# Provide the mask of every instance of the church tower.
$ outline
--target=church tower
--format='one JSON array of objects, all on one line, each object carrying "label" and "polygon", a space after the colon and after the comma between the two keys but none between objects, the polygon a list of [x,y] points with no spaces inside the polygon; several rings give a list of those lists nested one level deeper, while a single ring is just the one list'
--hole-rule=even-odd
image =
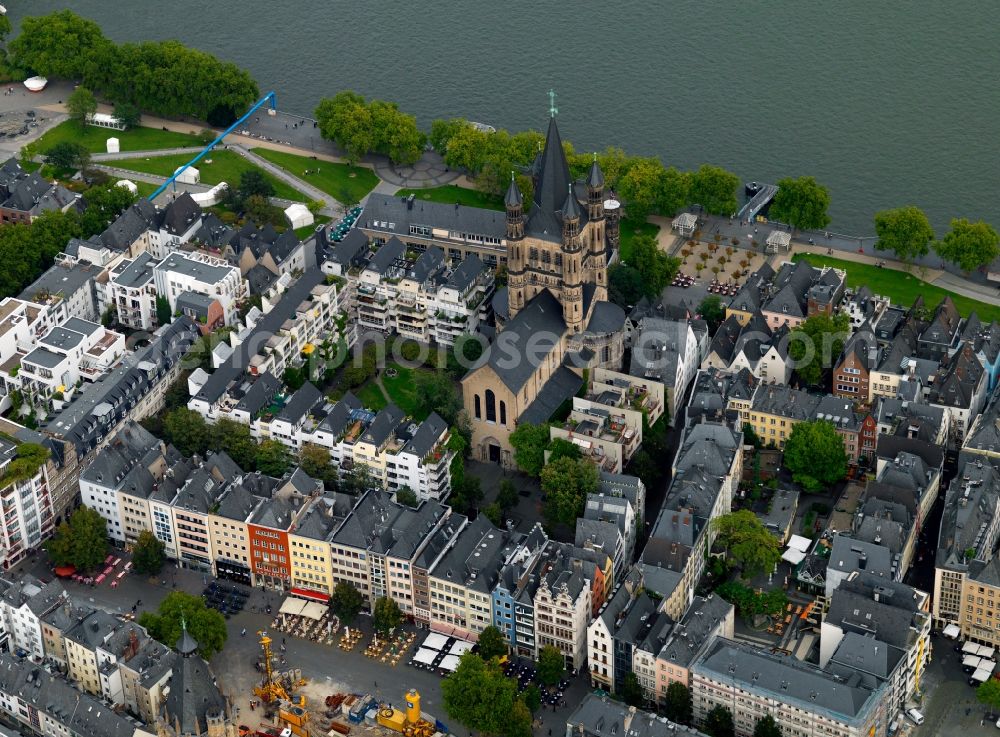
[{"label": "church tower", "polygon": [[583,321],[583,290],[582,283],[584,255],[580,235],[581,210],[570,182],[567,188],[567,196],[562,208],[562,293],[561,298],[564,314],[564,320],[570,333],[581,333]]},{"label": "church tower", "polygon": [[524,229],[523,198],[512,171],[510,184],[505,195],[508,274],[508,299],[509,313],[511,317],[524,307],[525,300],[526,276],[526,258],[524,242]]},{"label": "church tower", "polygon": [[604,202],[604,176],[597,159],[598,154],[594,153],[593,160],[587,179],[587,192],[588,218],[591,224],[588,253],[586,259],[587,265],[588,280],[600,287],[607,288],[606,271],[605,219]]}]

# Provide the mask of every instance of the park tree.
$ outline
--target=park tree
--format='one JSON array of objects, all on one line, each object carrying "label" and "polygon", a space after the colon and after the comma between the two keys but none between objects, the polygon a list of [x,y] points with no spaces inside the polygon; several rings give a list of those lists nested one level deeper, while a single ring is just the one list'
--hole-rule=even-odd
[{"label": "park tree", "polygon": [[812,492],[821,491],[845,477],[847,472],[848,457],[845,451],[843,439],[837,432],[833,424],[826,420],[812,420],[796,423],[793,427],[784,445],[784,464],[792,473],[793,479],[807,491]]},{"label": "park tree", "polygon": [[135,104],[125,101],[119,101],[114,103],[113,110],[113,114],[120,124],[127,129],[138,127],[141,122],[141,111]]},{"label": "park tree", "polygon": [[772,220],[788,223],[797,229],[817,229],[824,228],[831,222],[828,213],[830,198],[828,190],[813,178],[804,176],[796,179],[790,178],[780,179],[777,184],[779,188],[770,207],[769,216]]},{"label": "park tree", "polygon": [[214,450],[224,452],[242,469],[248,471],[255,468],[259,447],[252,436],[248,425],[225,418],[221,418],[208,430],[211,434],[210,447]]},{"label": "park tree", "polygon": [[788,354],[794,361],[794,367],[800,379],[806,384],[817,385],[822,381],[824,369],[832,366],[842,353],[845,341],[850,335],[850,316],[845,312],[840,312],[834,315],[818,314],[808,318],[790,332],[788,346]]},{"label": "park tree", "polygon": [[636,160],[619,182],[619,194],[624,200],[627,216],[631,220],[642,222],[655,210],[661,206],[666,170],[658,158],[644,158]]},{"label": "park tree", "polygon": [[777,540],[761,522],[759,518],[750,510],[740,510],[716,517],[711,523],[715,534],[715,545],[726,550],[727,554],[741,567],[743,579],[748,579],[761,573],[772,570],[780,559],[781,553],[780,546]]},{"label": "park tree", "polygon": [[680,262],[677,258],[669,256],[666,252],[660,249],[657,239],[653,236],[646,234],[640,234],[633,239],[632,250],[629,265],[637,270],[643,277],[643,291],[646,296],[652,299],[657,298],[665,287],[672,281],[680,266]]},{"label": "park tree", "polygon": [[1000,253],[1000,236],[995,229],[984,221],[971,222],[964,218],[951,220],[951,230],[939,241],[935,242],[934,247],[939,257],[956,265],[964,271],[973,271],[992,262]]},{"label": "park tree", "polygon": [[443,370],[435,371],[416,371],[413,379],[419,414],[428,415],[432,412],[436,412],[448,425],[455,425],[464,406],[461,395],[447,372]]},{"label": "park tree", "polygon": [[396,499],[397,503],[413,508],[418,507],[418,499],[416,493],[407,486],[402,486],[396,490]]},{"label": "park tree", "polygon": [[433,149],[438,153],[443,155],[451,138],[464,128],[470,127],[467,120],[460,118],[446,119],[436,119],[432,122],[428,139]]},{"label": "park tree", "polygon": [[1000,681],[994,678],[990,678],[978,686],[976,690],[976,697],[979,702],[987,706],[993,711],[1000,710]]},{"label": "park tree", "polygon": [[374,100],[368,105],[375,134],[374,150],[387,156],[396,165],[412,165],[421,158],[427,138],[419,129],[414,116],[401,112],[396,104],[378,100]]},{"label": "park tree", "polygon": [[373,627],[380,633],[385,635],[402,623],[403,616],[395,600],[390,597],[379,597],[375,602],[373,610]]},{"label": "park tree", "polygon": [[[137,196],[124,186],[120,186],[114,181],[88,188],[83,196],[86,205],[86,209],[81,217],[81,226],[86,234],[98,234],[105,230],[124,212],[137,201]],[[78,165],[81,169],[86,166],[86,162],[78,160]]]},{"label": "park tree", "polygon": [[[445,709],[450,717],[458,721],[469,730],[491,737],[523,737],[524,723],[514,724],[524,719],[523,712],[515,716],[515,706],[523,703],[518,697],[516,680],[505,677],[496,660],[488,662],[469,651],[461,656],[457,669],[440,683]],[[530,711],[527,718],[530,726]]]},{"label": "park tree", "polygon": [[548,463],[550,464],[562,458],[578,459],[582,456],[580,446],[564,438],[558,437],[551,440],[547,449],[549,454],[548,459]]},{"label": "park tree", "polygon": [[67,98],[66,107],[71,119],[79,122],[82,127],[87,125],[88,118],[97,112],[97,103],[96,99],[91,91],[85,87],[81,86],[75,89]]},{"label": "park tree", "polygon": [[344,90],[333,97],[321,100],[314,113],[322,136],[337,143],[345,152],[349,164],[355,164],[375,147],[375,133],[373,129],[371,112],[365,102],[364,97],[350,90]]},{"label": "park tree", "polygon": [[608,271],[608,288],[609,300],[628,311],[644,297],[646,286],[642,273],[631,265],[613,264]]},{"label": "park tree", "polygon": [[305,443],[300,450],[299,457],[299,465],[306,474],[315,479],[320,480],[329,485],[335,483],[337,479],[337,471],[331,464],[329,451],[324,447],[314,443]]},{"label": "park tree", "polygon": [[691,175],[691,184],[689,198],[692,203],[700,204],[706,211],[718,215],[725,215],[733,213],[737,210],[737,203],[736,192],[740,182],[736,175],[721,168],[705,164]]},{"label": "park tree", "polygon": [[743,439],[744,444],[752,445],[754,448],[759,450],[763,445],[763,441],[749,422],[744,422],[742,427]]},{"label": "park tree", "polygon": [[549,429],[547,425],[536,425],[528,423],[520,423],[509,437],[509,441],[514,450],[514,461],[520,470],[532,477],[539,477],[545,464],[544,451],[549,442]]},{"label": "park tree", "polygon": [[248,168],[240,174],[240,178],[237,188],[239,195],[243,200],[257,196],[267,199],[275,195],[275,189],[273,183],[265,176],[264,172],[256,168]]},{"label": "park tree", "polygon": [[720,705],[712,708],[706,716],[702,729],[710,737],[734,737],[735,733],[735,728],[732,713],[725,707]]},{"label": "park tree", "polygon": [[12,23],[5,12],[0,18],[0,44],[5,43],[7,37],[10,33],[12,29]]},{"label": "park tree", "polygon": [[165,544],[149,530],[143,530],[139,535],[133,550],[133,561],[135,572],[144,575],[154,575],[159,573],[165,562]]},{"label": "park tree", "polygon": [[[82,144],[72,141],[62,141],[49,148],[44,155],[44,162],[58,170],[65,171],[85,169],[89,164],[91,157],[87,148]],[[89,208],[89,198],[87,202]]]},{"label": "park tree", "polygon": [[169,647],[175,646],[181,635],[183,622],[191,636],[198,642],[200,655],[207,660],[223,649],[227,638],[226,621],[222,614],[214,609],[207,607],[204,598],[178,590],[170,593],[164,598],[155,612],[143,612],[139,618],[139,624],[146,628],[155,639]]},{"label": "park tree", "polygon": [[541,487],[546,496],[543,506],[543,514],[548,524],[553,527],[562,524],[574,529],[578,517],[582,515],[587,494],[595,492],[598,486],[598,475],[596,466],[587,459],[563,457],[545,466],[541,473]]},{"label": "park tree", "polygon": [[546,686],[554,686],[563,678],[565,671],[565,659],[563,653],[557,648],[551,645],[545,645],[540,649],[537,665],[537,676],[540,682]]},{"label": "park tree", "polygon": [[702,300],[697,309],[698,314],[708,323],[710,335],[714,335],[718,328],[725,319],[725,313],[726,309],[718,295],[709,295]]},{"label": "park tree", "polygon": [[488,661],[494,658],[502,657],[508,653],[508,644],[506,638],[497,627],[491,625],[487,627],[479,634],[477,642],[478,646],[478,654],[484,660]]},{"label": "park tree", "polygon": [[500,481],[500,485],[496,500],[501,509],[505,511],[510,509],[516,506],[518,502],[518,493],[514,483],[505,478]]},{"label": "park tree", "polygon": [[672,681],[667,688],[663,708],[664,715],[673,722],[686,725],[691,723],[693,716],[693,699],[689,688],[679,681]]},{"label": "park tree", "polygon": [[757,720],[752,737],[782,737],[782,732],[780,727],[772,716],[768,714]]},{"label": "park tree", "polygon": [[537,712],[541,706],[541,692],[537,685],[532,682],[524,691],[522,695],[525,704],[532,713]]},{"label": "park tree", "polygon": [[491,523],[497,527],[503,527],[503,520],[504,512],[496,502],[493,502],[481,509],[481,512],[489,519]]},{"label": "park tree", "polygon": [[209,447],[212,431],[208,426],[201,414],[186,407],[181,407],[164,416],[163,429],[167,441],[174,445],[181,454],[187,457],[195,455],[204,455]]},{"label": "park tree", "polygon": [[669,167],[664,171],[661,181],[656,207],[660,214],[670,218],[688,205],[691,201],[692,175],[688,172],[683,172],[673,167]]},{"label": "park tree", "polygon": [[330,600],[330,607],[334,614],[340,619],[342,623],[349,626],[353,623],[363,606],[363,596],[351,582],[341,581],[336,586]]},{"label": "park tree", "polygon": [[68,10],[62,10],[42,16],[31,16],[23,18],[19,35],[7,45],[13,66],[50,78],[77,79],[82,77],[89,61],[103,48],[110,45],[97,24]]},{"label": "park tree", "polygon": [[72,514],[67,522],[63,522],[57,529],[55,534],[45,545],[55,565],[71,565],[84,572],[92,571],[102,564],[105,558],[108,543],[106,521],[97,511],[86,506],[80,506]]},{"label": "park tree", "polygon": [[279,440],[269,439],[260,442],[257,447],[256,456],[256,469],[263,474],[274,477],[281,477],[288,471],[292,464],[292,460],[286,446]]},{"label": "park tree", "polygon": [[630,671],[625,674],[619,690],[619,696],[623,700],[630,706],[641,707],[645,700],[642,687],[637,676],[634,672]]},{"label": "park tree", "polygon": [[874,217],[875,228],[878,240],[874,247],[878,250],[892,251],[901,262],[908,263],[927,255],[930,244],[934,238],[934,231],[925,213],[920,209],[911,205],[877,212]]}]

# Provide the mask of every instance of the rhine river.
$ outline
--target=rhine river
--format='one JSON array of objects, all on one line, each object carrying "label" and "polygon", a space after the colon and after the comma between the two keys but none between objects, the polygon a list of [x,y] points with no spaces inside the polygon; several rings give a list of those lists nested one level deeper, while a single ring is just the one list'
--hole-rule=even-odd
[{"label": "rhine river", "polygon": [[870,236],[875,210],[909,203],[925,208],[941,236],[953,215],[1000,223],[1000,14],[982,0],[913,0],[904,4],[846,0],[824,3],[777,0],[762,2],[647,1],[451,0],[311,0],[244,0],[212,3],[201,0],[8,0],[12,20],[68,6],[93,19],[116,41],[175,38],[250,69],[264,90],[276,89],[280,109],[310,115],[320,97],[348,87],[365,95],[395,101],[426,127],[434,117],[461,116],[514,130],[546,125],[549,87],[556,89],[561,131],[581,151],[618,144],[630,153],[659,156],[666,164],[688,169],[706,162],[724,166],[748,180],[773,181],[784,175],[814,175],[831,190],[834,230]]}]

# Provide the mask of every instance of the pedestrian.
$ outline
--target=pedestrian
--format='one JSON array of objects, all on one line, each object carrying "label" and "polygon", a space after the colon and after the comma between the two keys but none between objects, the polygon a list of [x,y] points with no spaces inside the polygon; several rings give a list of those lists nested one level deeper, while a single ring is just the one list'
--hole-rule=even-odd
[{"label": "pedestrian", "polygon": [[244,637],[245,637],[247,632],[246,628],[245,627],[242,629],[241,636]]},{"label": "pedestrian", "polygon": [[377,681],[373,681],[375,689],[376,687],[377,689]]}]

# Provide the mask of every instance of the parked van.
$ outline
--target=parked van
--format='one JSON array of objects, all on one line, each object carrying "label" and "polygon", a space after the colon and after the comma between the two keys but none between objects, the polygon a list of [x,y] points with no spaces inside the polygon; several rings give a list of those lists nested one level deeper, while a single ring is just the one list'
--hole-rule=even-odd
[{"label": "parked van", "polygon": [[923,724],[925,719],[921,712],[915,708],[912,708],[906,711],[906,716],[913,722],[918,726]]}]

